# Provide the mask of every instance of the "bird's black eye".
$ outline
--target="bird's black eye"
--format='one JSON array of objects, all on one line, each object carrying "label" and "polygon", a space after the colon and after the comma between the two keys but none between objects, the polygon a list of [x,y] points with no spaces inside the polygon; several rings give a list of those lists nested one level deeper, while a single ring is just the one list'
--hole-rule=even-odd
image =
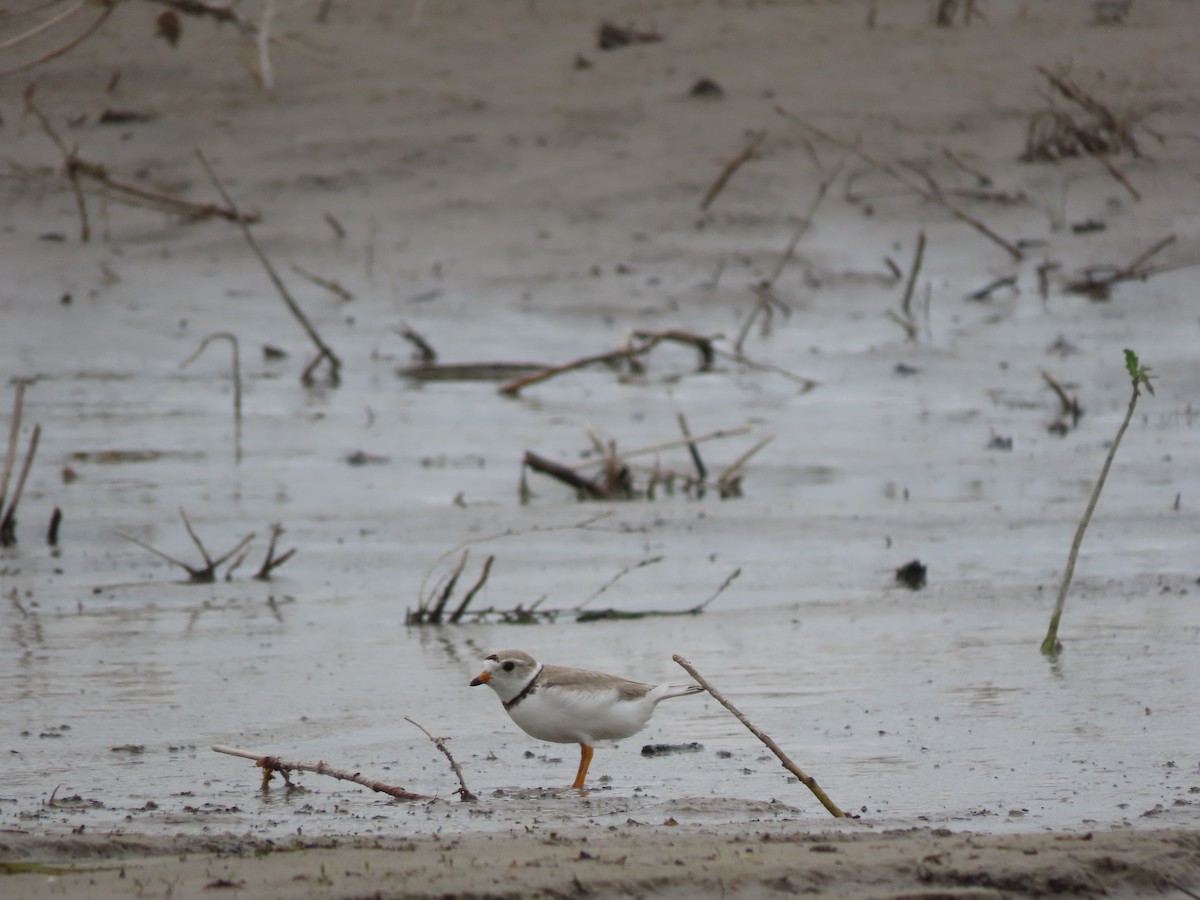
[{"label": "bird's black eye", "polygon": [[506,671],[511,672],[515,667],[515,663],[512,661],[506,661],[501,667]]}]

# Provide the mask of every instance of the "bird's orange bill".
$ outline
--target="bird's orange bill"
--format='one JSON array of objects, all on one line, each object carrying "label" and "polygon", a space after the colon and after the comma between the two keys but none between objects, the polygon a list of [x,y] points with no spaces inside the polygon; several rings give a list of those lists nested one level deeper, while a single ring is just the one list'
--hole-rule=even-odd
[{"label": "bird's orange bill", "polygon": [[585,780],[592,758],[594,752],[594,748],[587,744],[580,742],[581,758],[579,767],[576,778],[572,786],[575,789],[583,789]]},{"label": "bird's orange bill", "polygon": [[470,686],[476,686],[487,683],[490,679],[490,674],[488,671],[484,671],[478,676],[470,682]]}]

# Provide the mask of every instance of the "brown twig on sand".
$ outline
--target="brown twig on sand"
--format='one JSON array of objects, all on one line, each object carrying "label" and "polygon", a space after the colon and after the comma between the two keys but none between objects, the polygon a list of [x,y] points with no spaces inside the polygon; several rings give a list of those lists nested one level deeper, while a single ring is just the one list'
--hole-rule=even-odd
[{"label": "brown twig on sand", "polygon": [[280,556],[275,557],[275,549],[278,538],[284,534],[285,530],[280,523],[273,523],[271,527],[271,534],[267,551],[262,565],[252,578],[262,581],[269,581],[273,570],[281,566],[297,553],[297,548],[291,548]]},{"label": "brown twig on sand", "polygon": [[[301,380],[306,386],[312,384],[312,373],[322,361],[327,361],[330,368],[330,382],[335,385],[339,383],[341,360],[324,341],[289,292],[278,273],[256,241],[247,221],[238,215],[235,220],[239,226],[248,245],[262,266],[288,308],[318,350],[318,354],[302,373]],[[202,151],[197,148],[195,152],[214,186],[231,209],[238,209]]]},{"label": "brown twig on sand", "polygon": [[[16,543],[16,512],[39,443],[41,428],[40,424],[35,424],[32,431],[24,460],[12,496],[0,522],[0,546],[10,546]],[[7,488],[8,474],[12,464],[6,457],[4,483],[4,491],[0,491],[0,507]],[[14,424],[18,422],[18,417],[14,414]]]},{"label": "brown twig on sand", "polygon": [[622,348],[580,358],[563,364],[548,367],[538,372],[514,379],[502,385],[498,390],[502,395],[517,396],[524,388],[570,371],[598,364],[618,365],[624,364],[636,372],[641,370],[637,358],[646,354],[665,341],[687,344],[696,348],[701,356],[699,371],[707,371],[711,366],[714,356],[713,342],[716,338],[696,334],[676,329],[660,331],[635,331]]},{"label": "brown twig on sand", "polygon": [[1080,276],[1067,283],[1063,289],[1068,292],[1085,295],[1094,300],[1105,300],[1110,297],[1112,287],[1121,282],[1133,280],[1143,280],[1165,269],[1150,267],[1145,265],[1156,255],[1176,241],[1176,236],[1172,234],[1158,241],[1123,267],[1105,266],[1094,266],[1086,268]]},{"label": "brown twig on sand", "polygon": [[423,800],[437,800],[435,797],[415,793],[375,780],[366,778],[359,773],[336,769],[321,761],[314,763],[286,761],[277,756],[264,755],[222,745],[214,745],[210,748],[216,752],[255,761],[257,766],[263,770],[262,790],[266,791],[273,772],[278,772],[289,787],[293,786],[289,777],[290,771],[307,771],[358,784],[377,792],[384,793],[397,799],[406,801]]},{"label": "brown twig on sand", "polygon": [[817,798],[834,817],[841,818],[849,817],[828,796],[812,777],[804,773],[779,747],[774,740],[756,727],[726,698],[701,675],[690,662],[676,653],[672,658],[725,708],[731,713],[778,758],[784,767],[798,778]]},{"label": "brown twig on sand", "polygon": [[468,789],[461,769],[451,754],[445,743],[449,738],[435,736],[421,724],[409,716],[405,716],[405,720],[422,731],[447,758],[461,786],[456,791],[462,802],[476,802],[479,798]]},{"label": "brown twig on sand", "polygon": [[246,535],[230,550],[215,560],[211,557],[192,527],[184,509],[181,507],[179,511],[187,533],[199,550],[205,562],[205,567],[194,567],[176,558],[121,530],[115,531],[119,536],[139,546],[164,560],[182,568],[189,573],[189,583],[213,583],[216,579],[216,568],[234,556],[254,538],[254,533]]},{"label": "brown twig on sand", "polygon": [[236,336],[229,332],[218,332],[206,336],[196,350],[185,360],[181,363],[179,368],[183,369],[200,356],[211,342],[219,339],[228,341],[232,349],[232,370],[235,459],[239,464],[242,458],[242,389],[240,368],[239,345]]},{"label": "brown twig on sand", "polygon": [[898,170],[894,167],[877,159],[859,147],[858,142],[846,141],[791,113],[777,105],[775,109],[779,115],[826,140],[849,151],[877,170],[899,182],[927,201],[942,207],[955,218],[967,224],[1001,247],[1016,260],[1023,260],[1024,254],[1017,246],[1000,236],[977,218],[962,210],[948,200],[943,193],[933,191]]},{"label": "brown twig on sand", "polygon": [[742,166],[753,158],[765,139],[768,133],[766,129],[762,129],[753,133],[749,141],[741,151],[727,162],[705,194],[700,202],[699,207],[701,211],[706,211],[711,204],[724,188],[732,177]]},{"label": "brown twig on sand", "polygon": [[[0,71],[0,78],[26,71],[69,52],[93,34],[101,27],[117,6],[117,0],[89,0],[88,5],[98,5],[102,8],[99,16],[80,34],[71,40],[33,60]],[[60,23],[85,4],[81,2],[77,7],[35,29],[34,33]],[[33,34],[28,32],[14,40],[19,43]],[[10,41],[11,46],[15,42]]]}]

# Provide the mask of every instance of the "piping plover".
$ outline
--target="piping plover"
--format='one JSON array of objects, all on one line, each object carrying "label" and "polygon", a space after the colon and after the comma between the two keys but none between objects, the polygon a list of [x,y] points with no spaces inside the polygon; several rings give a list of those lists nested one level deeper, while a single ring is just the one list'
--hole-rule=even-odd
[{"label": "piping plover", "polygon": [[484,671],[470,682],[471,686],[487,684],[496,692],[512,720],[528,734],[540,740],[563,743],[579,743],[582,757],[572,788],[582,789],[593,754],[593,744],[598,741],[626,738],[641,730],[647,723],[658,703],[664,699],[696,693],[704,690],[698,685],[665,683],[654,686],[599,672],[540,663],[520,650],[503,650],[486,656]]}]

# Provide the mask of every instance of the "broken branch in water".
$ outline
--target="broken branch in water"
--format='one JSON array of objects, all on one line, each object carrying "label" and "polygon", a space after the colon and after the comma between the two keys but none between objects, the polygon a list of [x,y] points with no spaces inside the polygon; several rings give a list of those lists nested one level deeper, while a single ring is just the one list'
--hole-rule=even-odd
[{"label": "broken branch in water", "polygon": [[767,129],[762,129],[752,134],[748,143],[738,154],[727,162],[700,202],[699,207],[701,211],[706,211],[711,204],[724,188],[732,177],[742,166],[753,158],[767,136]]},{"label": "broken branch in water", "polygon": [[22,380],[16,382],[7,444],[2,475],[0,475],[0,511],[4,506],[12,471],[15,464],[20,428],[20,422],[23,412],[23,401],[27,382]]},{"label": "broken branch in water", "polygon": [[899,171],[894,167],[877,159],[859,147],[858,142],[846,141],[791,113],[777,105],[774,110],[781,116],[820,137],[852,153],[874,168],[904,185],[927,201],[942,207],[955,218],[967,224],[1004,249],[1016,260],[1023,260],[1024,254],[1017,246],[1000,236],[981,221],[948,201],[943,192],[932,190]]},{"label": "broken branch in water", "polygon": [[1083,414],[1082,408],[1079,404],[1077,397],[1069,395],[1063,386],[1046,371],[1042,370],[1041,374],[1046,382],[1056,394],[1060,403],[1060,412],[1055,421],[1048,426],[1049,431],[1060,435],[1065,434],[1073,427],[1077,426],[1079,420]]},{"label": "broken branch in water", "polygon": [[681,655],[675,654],[672,659],[692,676],[706,691],[732,714],[777,757],[783,766],[800,780],[835,818],[843,818],[848,817],[828,796],[812,777],[808,775],[788,757],[770,737],[751,723],[748,718],[715,688]]},{"label": "broken branch in water", "polygon": [[495,555],[487,555],[480,575],[475,584],[468,590],[460,604],[451,615],[448,620],[450,624],[457,624],[476,595],[486,583],[495,559]]},{"label": "broken branch in water", "polygon": [[447,758],[459,782],[460,786],[456,792],[463,802],[476,802],[479,798],[468,789],[461,769],[444,743],[450,738],[440,737],[435,737],[421,724],[409,716],[405,716],[405,720],[423,732]]},{"label": "broken branch in water", "polygon": [[[717,590],[708,598],[695,606],[682,610],[636,610],[628,611],[612,609],[578,611],[575,621],[579,623],[588,623],[598,621],[621,620],[634,620],[653,617],[695,616],[700,614],[742,573],[739,566],[728,576]],[[553,618],[559,611],[546,611]]]},{"label": "broken branch in water", "polygon": [[293,272],[336,296],[340,299],[348,302],[354,300],[354,295],[337,281],[325,278],[309,271],[295,263],[291,263],[290,267]]},{"label": "broken branch in water", "polygon": [[164,560],[182,568],[189,573],[189,583],[213,583],[216,579],[216,569],[240,551],[255,537],[253,533],[246,535],[230,550],[216,559],[212,559],[191,525],[184,509],[180,507],[179,512],[188,534],[199,550],[205,562],[205,567],[194,567],[121,530],[115,531],[119,536],[139,546]]},{"label": "broken branch in water", "polygon": [[[4,514],[4,518],[0,518],[0,547],[10,547],[17,542],[17,506],[25,489],[25,479],[29,479],[29,470],[34,464],[34,458],[37,454],[37,442],[42,438],[42,425],[34,425],[34,429],[29,437],[29,448],[25,450],[25,459],[20,466],[20,473],[17,477],[17,486],[13,488],[12,497]],[[17,451],[17,431],[20,426],[20,409],[23,405],[25,394],[25,383],[17,382],[17,395],[14,399],[11,431],[8,435],[8,451],[5,457],[4,478],[0,487],[0,509],[4,509],[4,501],[8,491],[8,476],[12,471],[12,465]]]},{"label": "broken branch in water", "polygon": [[[322,361],[327,361],[330,368],[330,382],[335,385],[339,383],[341,360],[324,341],[289,292],[278,273],[256,241],[247,221],[238,214],[234,220],[239,226],[246,242],[262,266],[285,304],[318,350],[318,355],[303,372],[301,380],[306,386],[312,384],[312,373]],[[195,153],[215,187],[230,208],[236,212],[237,207],[202,151],[197,148]]]},{"label": "broken branch in water", "polygon": [[914,253],[914,257],[905,286],[901,301],[899,314],[893,310],[888,310],[889,317],[904,329],[909,340],[916,340],[919,328],[916,318],[913,314],[911,309],[912,297],[922,264],[926,243],[926,236],[923,230],[919,232]]},{"label": "broken branch in water", "polygon": [[266,555],[260,568],[253,577],[255,580],[266,581],[270,580],[271,572],[285,563],[298,551],[293,547],[278,557],[274,555],[278,538],[286,532],[280,523],[273,523],[271,527],[271,535]]},{"label": "broken branch in water", "polygon": [[695,347],[700,353],[699,371],[707,371],[711,366],[714,356],[713,341],[720,336],[709,337],[675,329],[654,332],[638,330],[632,333],[624,346],[614,350],[584,357],[562,364],[548,367],[538,372],[509,381],[498,389],[500,393],[515,397],[524,388],[567,372],[597,364],[625,365],[636,374],[642,370],[637,358],[648,353],[664,341],[680,343]]},{"label": "broken branch in water", "polygon": [[267,790],[272,773],[278,772],[289,787],[294,787],[289,777],[290,771],[307,771],[358,784],[377,792],[384,793],[399,800],[411,801],[416,800],[436,800],[436,797],[414,793],[402,788],[364,777],[359,773],[334,768],[321,761],[314,763],[286,761],[277,756],[264,755],[223,745],[214,745],[210,748],[216,752],[255,761],[256,765],[263,770],[262,790]]},{"label": "broken branch in water", "polygon": [[627,566],[610,579],[591,595],[574,608],[577,610],[581,610],[588,604],[607,591],[620,579],[634,570],[643,568],[661,562],[664,558],[662,555],[644,559],[635,564]]},{"label": "broken branch in water", "polygon": [[[443,620],[443,613],[452,595],[469,557],[469,549],[464,549],[456,566],[442,580],[438,582],[427,596],[421,596],[416,610],[410,610],[406,616],[406,625],[440,625]],[[458,624],[471,602],[487,581],[494,559],[494,555],[489,555],[486,559],[479,577],[447,620],[451,624]]]},{"label": "broken branch in water", "polygon": [[234,417],[234,430],[235,460],[240,463],[242,456],[241,427],[242,421],[242,390],[238,341],[235,335],[229,332],[218,332],[206,336],[196,350],[185,360],[180,365],[180,369],[184,369],[200,355],[212,341],[219,339],[227,340],[230,344],[232,349],[232,377],[234,401],[233,413]]},{"label": "broken branch in water", "polygon": [[1166,269],[1150,267],[1146,265],[1153,257],[1176,241],[1176,236],[1172,234],[1158,241],[1123,267],[1105,266],[1093,266],[1086,268],[1080,276],[1067,283],[1062,289],[1070,293],[1082,294],[1096,301],[1107,300],[1111,295],[1112,286],[1122,282],[1133,280],[1144,280]]},{"label": "broken branch in water", "polygon": [[437,354],[432,345],[420,334],[403,322],[400,327],[394,330],[414,347],[413,355],[418,363],[422,366],[428,366],[437,362]]}]

